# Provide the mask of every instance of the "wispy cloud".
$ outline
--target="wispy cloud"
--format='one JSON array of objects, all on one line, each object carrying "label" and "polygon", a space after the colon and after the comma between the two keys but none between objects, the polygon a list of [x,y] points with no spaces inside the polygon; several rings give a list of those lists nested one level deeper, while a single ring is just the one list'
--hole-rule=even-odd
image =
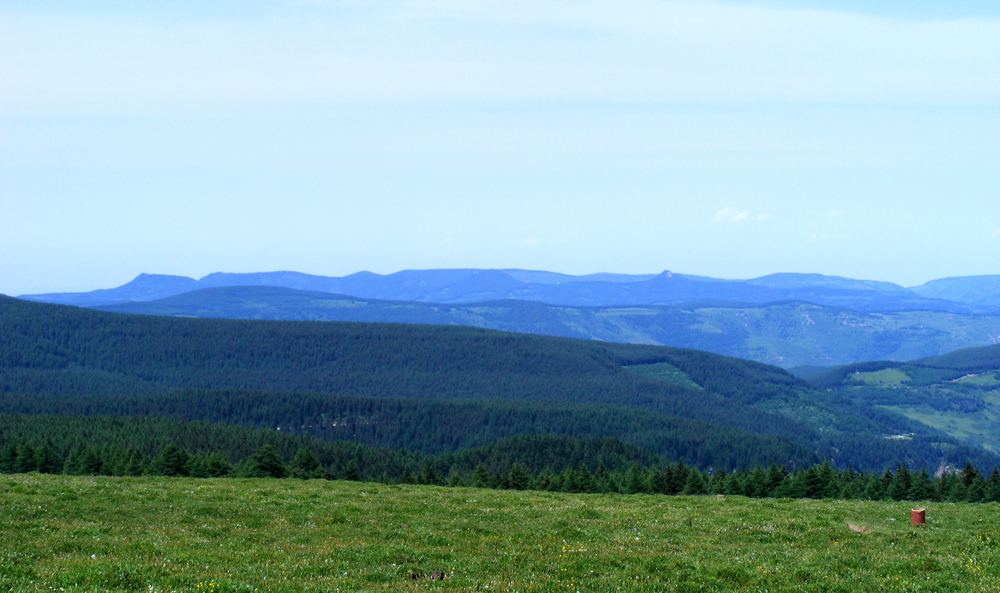
[{"label": "wispy cloud", "polygon": [[726,222],[735,223],[751,220],[758,221],[764,221],[771,217],[771,213],[765,213],[754,216],[750,212],[736,209],[727,206],[717,212],[714,219],[716,223]]},{"label": "wispy cloud", "polygon": [[832,220],[842,215],[843,214],[843,210],[831,210],[826,213],[826,217],[830,220]]},{"label": "wispy cloud", "polygon": [[517,245],[522,246],[533,246],[537,245],[541,242],[538,236],[532,235],[517,243]]}]

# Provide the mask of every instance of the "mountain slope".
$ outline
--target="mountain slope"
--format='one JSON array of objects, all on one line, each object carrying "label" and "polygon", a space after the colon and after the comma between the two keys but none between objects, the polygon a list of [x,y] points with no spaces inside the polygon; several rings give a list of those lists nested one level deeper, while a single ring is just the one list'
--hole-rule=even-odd
[{"label": "mountain slope", "polygon": [[853,401],[877,405],[942,431],[958,439],[1000,453],[1000,345],[961,350],[943,355],[906,362],[882,361],[845,365],[811,379],[820,387],[830,389]]},{"label": "mountain slope", "polygon": [[[779,438],[870,468],[905,459],[918,465],[933,463],[943,455],[972,455],[922,425],[820,391],[774,367],[693,350],[597,342],[505,333],[471,328],[381,324],[213,320],[124,315],[2,298],[0,302],[0,392],[71,397],[87,395],[141,395],[196,389],[236,389],[278,392],[310,392],[383,398],[512,401],[574,405],[621,406],[669,417],[677,417]],[[912,440],[894,441],[884,437],[902,433],[914,433]]]},{"label": "mountain slope", "polygon": [[308,292],[276,287],[245,286],[204,289],[150,302],[117,304],[97,308],[117,312],[216,318],[338,321],[390,322],[472,326],[509,331],[619,342],[687,347],[789,367],[806,364],[828,366],[859,360],[907,360],[990,343],[1000,334],[1000,317],[964,315],[929,311],[885,313],[861,313],[798,302],[787,302],[764,305],[731,305],[643,306],[578,308],[523,301],[506,301],[464,304],[378,301],[320,292]]}]

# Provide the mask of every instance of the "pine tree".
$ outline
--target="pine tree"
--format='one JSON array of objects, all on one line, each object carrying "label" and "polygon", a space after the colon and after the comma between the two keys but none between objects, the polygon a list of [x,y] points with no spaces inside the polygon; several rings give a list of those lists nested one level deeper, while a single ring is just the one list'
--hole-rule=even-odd
[{"label": "pine tree", "polygon": [[0,473],[6,473],[4,474],[14,473],[17,456],[17,449],[15,445],[10,443],[0,449]]},{"label": "pine tree", "polygon": [[53,474],[61,472],[63,461],[55,450],[47,443],[35,450],[35,463],[37,470],[41,473]]},{"label": "pine tree", "polygon": [[129,476],[141,476],[148,472],[152,463],[148,456],[136,449],[131,449],[128,456],[128,461],[124,469],[124,475]]},{"label": "pine tree", "polygon": [[[287,470],[281,461],[277,451],[272,445],[265,445],[257,450],[246,458],[236,469],[237,476],[248,478],[258,478],[263,477],[284,478],[287,474]],[[355,472],[358,470],[355,465]]]},{"label": "pine tree", "polygon": [[[190,458],[186,451],[180,449],[172,443],[164,447],[153,461],[150,472],[155,475],[168,476],[184,476],[188,475],[189,471],[188,465]],[[256,477],[254,476],[244,476],[247,477]]]},{"label": "pine tree", "polygon": [[418,483],[424,485],[434,485],[439,484],[440,478],[429,461],[427,462],[418,476]]},{"label": "pine tree", "polygon": [[989,479],[987,480],[983,498],[983,502],[1000,502],[1000,470],[994,468],[990,475]]},{"label": "pine tree", "polygon": [[884,481],[875,472],[869,476],[868,481],[863,491],[862,497],[871,500],[881,500],[885,497],[885,492],[882,485]]},{"label": "pine tree", "polygon": [[351,459],[340,473],[340,479],[350,481],[361,481],[361,473],[355,460]]},{"label": "pine tree", "polygon": [[289,465],[289,476],[301,479],[315,479],[323,477],[324,472],[321,464],[319,460],[311,450],[305,447],[300,447],[295,456]]},{"label": "pine tree", "polygon": [[906,499],[918,501],[929,501],[935,499],[934,484],[924,467],[920,471],[913,475],[910,488]]},{"label": "pine tree", "polygon": [[909,497],[909,493],[912,485],[912,479],[906,465],[901,463],[894,474],[887,493],[889,498],[895,501],[900,501],[905,500]]},{"label": "pine tree", "polygon": [[532,484],[532,480],[531,477],[517,461],[511,467],[508,473],[508,482],[509,488],[516,490],[526,490],[530,488]]},{"label": "pine tree", "polygon": [[69,453],[64,461],[62,473],[66,475],[79,475],[82,473],[79,466],[80,453],[78,449],[74,448]]},{"label": "pine tree", "polygon": [[708,490],[708,484],[703,475],[699,470],[692,468],[690,471],[682,493],[686,495],[697,495],[706,494]]},{"label": "pine tree", "polygon": [[14,473],[25,473],[32,472],[37,470],[34,451],[32,447],[25,443],[17,448],[17,456],[14,465]]},{"label": "pine tree", "polygon": [[485,466],[481,462],[476,465],[473,471],[472,477],[470,485],[479,488],[488,488],[492,487],[491,478]]},{"label": "pine tree", "polygon": [[623,483],[623,493],[628,494],[642,493],[645,492],[645,476],[643,471],[638,464],[633,464],[627,471]]},{"label": "pine tree", "polygon": [[784,467],[779,467],[773,462],[769,467],[767,473],[765,495],[768,496],[775,496],[775,494],[788,479],[789,475],[787,469]]},{"label": "pine tree", "polygon": [[709,493],[724,494],[726,493],[727,479],[727,474],[724,469],[720,467],[711,474],[709,481]]},{"label": "pine tree", "polygon": [[100,475],[104,464],[101,454],[99,449],[92,447],[85,447],[82,451],[77,460],[77,469],[79,474],[84,475]]},{"label": "pine tree", "polygon": [[233,471],[232,467],[224,457],[216,453],[211,453],[207,454],[200,454],[192,456],[188,464],[190,477],[203,478],[223,477],[228,475]]},{"label": "pine tree", "polygon": [[[400,479],[400,483],[405,484],[411,484],[415,483],[414,479],[410,470],[408,466],[404,466]],[[341,479],[347,479],[341,476]],[[476,486],[475,483],[471,485]]]},{"label": "pine tree", "polygon": [[[610,485],[609,475],[603,462],[600,462],[594,474],[593,479],[595,487],[595,491],[600,492],[608,492],[611,490]],[[658,471],[656,475],[659,475]]]},{"label": "pine tree", "polygon": [[581,461],[571,475],[571,492],[595,492],[595,487],[592,475],[582,461]]},{"label": "pine tree", "polygon": [[671,473],[671,478],[669,492],[666,494],[678,494],[682,492],[688,480],[688,469],[682,462],[678,461]]}]

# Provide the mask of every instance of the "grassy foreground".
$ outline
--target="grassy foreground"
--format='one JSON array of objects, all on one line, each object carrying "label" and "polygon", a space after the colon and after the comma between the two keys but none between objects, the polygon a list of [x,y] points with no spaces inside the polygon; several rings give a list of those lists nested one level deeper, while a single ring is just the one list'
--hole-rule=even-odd
[{"label": "grassy foreground", "polygon": [[[746,499],[742,498],[581,495],[322,481],[75,477],[30,474],[0,477],[0,590],[21,591],[573,591],[1000,591],[1000,506],[993,504],[936,504],[927,508],[928,523],[920,529],[909,526],[910,503]],[[445,580],[430,580],[435,571],[444,572]],[[849,530],[848,522],[868,532]]]}]

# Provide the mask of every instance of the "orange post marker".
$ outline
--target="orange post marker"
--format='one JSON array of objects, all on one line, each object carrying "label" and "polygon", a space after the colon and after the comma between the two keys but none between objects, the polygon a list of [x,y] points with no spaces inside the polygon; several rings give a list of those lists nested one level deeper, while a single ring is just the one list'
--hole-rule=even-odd
[{"label": "orange post marker", "polygon": [[925,508],[921,508],[917,509],[911,509],[911,525],[913,526],[925,523]]}]

